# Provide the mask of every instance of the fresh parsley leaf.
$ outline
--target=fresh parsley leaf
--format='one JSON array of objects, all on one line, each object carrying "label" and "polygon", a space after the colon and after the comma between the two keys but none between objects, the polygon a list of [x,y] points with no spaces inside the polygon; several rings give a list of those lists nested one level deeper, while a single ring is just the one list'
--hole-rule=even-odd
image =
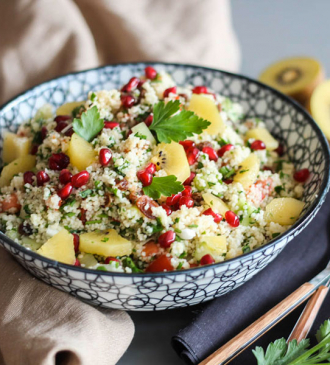
[{"label": "fresh parsley leaf", "polygon": [[280,194],[282,190],[285,190],[283,186],[281,185],[279,185],[274,188],[274,189],[277,194]]},{"label": "fresh parsley leaf", "polygon": [[176,194],[184,190],[184,188],[181,182],[177,180],[176,176],[172,175],[164,177],[154,177],[151,184],[150,185],[143,188],[143,193],[154,199],[159,199],[162,195],[168,197],[172,195],[172,194]]},{"label": "fresh parsley leaf", "polygon": [[172,141],[178,142],[196,134],[201,134],[203,130],[207,128],[211,123],[199,117],[192,111],[183,110],[177,113],[180,109],[180,103],[179,99],[174,101],[170,101],[166,104],[162,101],[158,103],[154,106],[153,115],[154,113],[153,121],[149,129],[156,132],[159,142],[169,143]]},{"label": "fresh parsley leaf", "polygon": [[78,135],[84,139],[89,142],[103,129],[104,125],[104,121],[100,117],[99,111],[96,106],[94,106],[88,110],[81,115],[81,119],[75,118],[73,122],[73,129]]}]

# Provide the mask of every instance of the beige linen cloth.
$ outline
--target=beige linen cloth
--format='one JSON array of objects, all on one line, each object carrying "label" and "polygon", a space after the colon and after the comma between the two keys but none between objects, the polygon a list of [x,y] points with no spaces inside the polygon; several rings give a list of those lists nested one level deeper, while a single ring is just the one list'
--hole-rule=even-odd
[{"label": "beige linen cloth", "polygon": [[[239,49],[231,24],[229,2],[224,0],[0,0],[0,104],[18,93],[45,80],[70,72],[112,63],[150,60],[196,64],[235,71],[239,68]],[[10,257],[4,250],[0,248],[0,365],[70,365],[115,364],[129,346],[134,333],[134,327],[130,318],[124,311],[100,311],[33,278]]]}]

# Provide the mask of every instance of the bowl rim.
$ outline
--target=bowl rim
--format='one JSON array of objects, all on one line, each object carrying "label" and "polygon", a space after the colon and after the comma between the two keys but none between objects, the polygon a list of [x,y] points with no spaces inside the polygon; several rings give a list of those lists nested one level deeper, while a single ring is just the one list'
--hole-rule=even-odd
[{"label": "bowl rim", "polygon": [[36,259],[56,267],[99,276],[138,278],[154,278],[181,275],[185,275],[193,273],[199,274],[210,269],[215,269],[224,265],[230,264],[241,259],[245,259],[276,244],[290,236],[301,227],[307,223],[308,224],[316,208],[320,207],[324,202],[330,186],[330,150],[328,141],[318,125],[307,111],[296,101],[275,89],[259,81],[244,75],[213,68],[183,63],[178,63],[155,61],[141,61],[137,62],[132,62],[108,64],[80,71],[71,72],[55,78],[50,79],[34,86],[18,94],[0,106],[0,115],[30,92],[41,87],[45,88],[52,82],[63,80],[69,76],[73,76],[99,70],[110,67],[131,66],[144,66],[148,65],[155,66],[159,65],[172,66],[184,68],[186,67],[220,73],[228,76],[247,81],[260,87],[270,91],[282,100],[290,104],[306,118],[318,137],[325,153],[325,171],[319,194],[303,216],[298,219],[287,231],[263,245],[247,253],[235,257],[225,261],[199,267],[165,272],[145,273],[133,273],[111,272],[86,268],[62,263],[45,257],[20,245],[8,237],[0,230],[0,239],[13,248]]}]

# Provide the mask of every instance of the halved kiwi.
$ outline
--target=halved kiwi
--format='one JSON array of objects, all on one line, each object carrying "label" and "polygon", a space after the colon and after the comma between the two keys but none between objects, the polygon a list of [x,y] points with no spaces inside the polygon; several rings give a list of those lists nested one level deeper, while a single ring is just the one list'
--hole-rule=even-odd
[{"label": "halved kiwi", "polygon": [[264,70],[259,77],[260,81],[272,87],[293,98],[304,105],[307,103],[313,91],[318,84],[324,80],[324,73],[323,68],[319,62],[313,58],[301,57],[295,57],[293,58],[283,59],[271,65]]}]

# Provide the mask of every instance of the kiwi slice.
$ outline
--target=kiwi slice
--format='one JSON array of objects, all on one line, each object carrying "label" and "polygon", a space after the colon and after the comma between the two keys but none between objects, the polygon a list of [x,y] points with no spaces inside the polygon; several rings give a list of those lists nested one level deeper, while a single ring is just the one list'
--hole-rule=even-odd
[{"label": "kiwi slice", "polygon": [[272,87],[293,98],[305,106],[313,91],[318,84],[324,80],[324,73],[321,64],[316,60],[312,58],[302,57],[296,57],[281,60],[271,65],[264,70],[259,77],[260,81]]},{"label": "kiwi slice", "polygon": [[330,140],[330,80],[326,80],[317,86],[314,91],[310,99],[310,102],[308,106],[310,112],[317,123],[324,133],[328,140]]},{"label": "kiwi slice", "polygon": [[172,141],[170,144],[162,143],[157,146],[154,157],[150,160],[156,165],[157,170],[164,169],[167,175],[175,175],[179,181],[184,182],[190,175],[190,169],[185,152],[183,146],[178,143]]}]

